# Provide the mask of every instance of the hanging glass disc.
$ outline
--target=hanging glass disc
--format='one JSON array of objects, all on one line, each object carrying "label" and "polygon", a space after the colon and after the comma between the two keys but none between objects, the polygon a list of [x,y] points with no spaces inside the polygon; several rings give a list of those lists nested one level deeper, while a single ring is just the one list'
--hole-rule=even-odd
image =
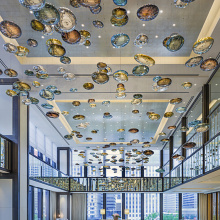
[{"label": "hanging glass disc", "polygon": [[94,88],[94,84],[92,83],[86,83],[83,85],[84,89],[89,90],[95,89]]},{"label": "hanging glass disc", "polygon": [[73,30],[73,31],[66,33],[62,33],[62,39],[67,43],[71,44],[75,44],[79,42],[81,38],[81,37],[80,33],[76,30]]},{"label": "hanging glass disc", "polygon": [[185,64],[185,66],[190,67],[195,67],[199,65],[203,62],[203,57],[201,56],[196,56],[198,57],[194,57],[188,60]]},{"label": "hanging glass disc", "polygon": [[21,28],[16,24],[13,22],[5,20],[4,19],[1,23],[0,21],[0,31],[5,37],[12,38],[12,39],[19,38],[22,34]]},{"label": "hanging glass disc", "polygon": [[56,57],[60,57],[64,56],[66,52],[65,48],[60,45],[52,44],[51,44],[48,49],[48,53],[52,56]]},{"label": "hanging glass disc", "polygon": [[13,97],[18,95],[18,93],[16,91],[8,89],[7,91],[6,89],[6,94],[9,96]]},{"label": "hanging glass disc", "polygon": [[34,11],[34,15],[36,18],[37,19],[44,24],[49,25],[54,25],[58,24],[59,20],[60,20],[60,16],[59,12],[52,4],[46,3],[44,7],[38,11]]},{"label": "hanging glass disc", "polygon": [[124,47],[129,43],[130,39],[128,35],[123,33],[119,33],[121,34],[117,34],[113,36],[112,35],[111,41],[112,45],[116,48],[120,48]]},{"label": "hanging glass disc", "polygon": [[30,70],[25,70],[24,73],[25,75],[30,76],[34,76],[34,72]]},{"label": "hanging glass disc", "polygon": [[209,51],[211,48],[214,42],[214,39],[211,37],[206,37],[204,38],[203,38],[199,40],[194,43],[193,48],[194,53],[199,54],[203,54]]},{"label": "hanging glass disc", "polygon": [[82,6],[77,2],[79,1],[76,0],[70,0],[70,5],[75,8],[78,8]]},{"label": "hanging glass disc", "polygon": [[46,116],[50,118],[53,118],[54,119],[59,117],[59,112],[54,111],[50,111],[46,113]]},{"label": "hanging glass disc", "polygon": [[158,86],[156,82],[152,85],[152,89],[157,92],[162,92],[166,91],[169,87],[167,86],[168,87],[164,87]]},{"label": "hanging glass disc", "polygon": [[106,73],[102,73],[101,71],[99,72],[97,72],[93,73],[92,77],[93,81],[97,83],[98,84],[104,84],[108,82],[109,81],[109,77]]},{"label": "hanging glass disc", "polygon": [[31,27],[33,30],[41,32],[45,30],[45,25],[41,23],[41,22],[36,19],[35,19],[31,21]]},{"label": "hanging glass disc", "polygon": [[137,14],[138,18],[143,21],[149,21],[155,19],[159,13],[159,8],[155,5],[147,4],[149,5],[145,5],[138,9]]},{"label": "hanging glass disc", "polygon": [[101,1],[102,0],[77,0],[79,4],[80,4],[85,7],[90,7],[88,8],[92,7],[96,7],[100,5]]},{"label": "hanging glass disc", "polygon": [[113,9],[112,14],[115,18],[120,19],[126,18],[124,17],[128,14],[127,13],[126,9],[122,8],[118,7],[120,8],[117,8]]},{"label": "hanging glass disc", "polygon": [[74,30],[75,27],[77,22],[76,18],[72,11],[67,8],[61,7],[58,10],[60,15],[60,19],[58,24],[56,26],[57,29],[62,32],[69,32],[73,30]]},{"label": "hanging glass disc", "polygon": [[76,79],[75,74],[71,73],[65,73],[63,76],[64,79],[68,81],[75,80]]},{"label": "hanging glass disc", "polygon": [[151,66],[155,65],[155,60],[149,56],[142,54],[136,54],[134,57],[135,60],[139,63],[143,65]]},{"label": "hanging glass disc", "polygon": [[187,8],[185,7],[189,4],[184,2],[183,2],[180,0],[174,0],[174,5],[179,8]]},{"label": "hanging glass disc", "polygon": [[42,107],[46,109],[53,109],[54,107],[54,106],[47,103],[43,103],[45,104],[41,104]]},{"label": "hanging glass disc", "polygon": [[33,81],[32,84],[35,88],[39,88],[41,84],[37,81]]},{"label": "hanging glass disc", "polygon": [[18,75],[18,74],[15,70],[11,69],[5,69],[4,72],[4,74],[10,77],[17,77]]},{"label": "hanging glass disc", "polygon": [[48,90],[53,93],[56,89],[57,91],[57,87],[53,85],[50,85],[46,87],[46,90]]},{"label": "hanging glass disc", "polygon": [[120,27],[125,26],[128,22],[129,19],[128,16],[124,16],[126,17],[122,19],[118,19],[113,16],[112,16],[110,21],[112,25],[117,26],[115,27]]},{"label": "hanging glass disc", "polygon": [[42,66],[40,65],[36,65],[38,66],[33,66],[33,70],[37,72],[38,73],[44,74],[47,73],[46,69]]},{"label": "hanging glass disc", "polygon": [[206,71],[210,71],[215,69],[218,65],[218,61],[216,59],[212,58],[209,58],[205,60],[201,63],[200,68],[201,70]]},{"label": "hanging glass disc", "polygon": [[196,0],[180,0],[185,3],[190,3]]},{"label": "hanging glass disc", "polygon": [[178,107],[177,109],[176,107],[176,112],[181,114],[185,112],[186,112],[187,108],[185,107]]},{"label": "hanging glass disc", "polygon": [[52,25],[44,25],[45,29],[44,27],[43,33],[45,36],[49,36],[53,34],[54,32],[54,26]]},{"label": "hanging glass disc", "polygon": [[41,98],[52,101],[53,99],[54,101],[54,96],[53,92],[50,91],[45,89],[41,89],[43,90],[40,90],[39,94]]},{"label": "hanging glass disc", "polygon": [[94,7],[90,7],[90,11],[94,14],[99,14],[101,12],[102,8],[99,4],[98,6]]},{"label": "hanging glass disc", "polygon": [[149,71],[149,67],[145,65],[141,65],[134,67],[132,71],[133,75],[138,76],[142,76],[146,75]]},{"label": "hanging glass disc", "polygon": [[64,64],[70,64],[71,62],[71,58],[66,56],[62,56],[61,58],[60,56],[60,62]]},{"label": "hanging glass disc", "polygon": [[117,81],[121,83],[127,82],[128,80],[128,73],[126,71],[122,70],[120,70],[116,71],[113,75],[113,78]]},{"label": "hanging glass disc", "polygon": [[163,44],[169,51],[174,52],[178,51],[183,46],[184,42],[184,38],[180,35],[176,34],[172,34],[172,35],[164,40]]},{"label": "hanging glass disc", "polygon": [[134,45],[138,47],[142,47],[146,45],[147,45],[148,41],[148,39],[147,35],[143,34],[139,34],[136,38],[134,42]]},{"label": "hanging glass disc", "polygon": [[17,52],[14,54],[21,57],[26,56],[29,54],[29,50],[25,47],[21,46],[17,46]]},{"label": "hanging glass disc", "polygon": [[45,6],[45,0],[33,0],[35,1],[31,0],[19,0],[19,3],[23,6],[29,8],[31,10],[36,11],[34,10],[39,10]]},{"label": "hanging glass disc", "polygon": [[9,43],[7,43],[3,45],[4,48],[6,52],[12,53],[16,53],[17,51],[17,46],[13,45],[15,44]]},{"label": "hanging glass disc", "polygon": [[118,6],[125,6],[127,4],[127,0],[113,0],[114,4],[116,4]]},{"label": "hanging glass disc", "polygon": [[161,79],[163,78],[159,76],[157,76],[152,79],[154,80],[152,81],[157,82]]},{"label": "hanging glass disc", "polygon": [[27,41],[27,45],[33,47],[37,47],[38,45],[38,44],[37,40],[33,39],[28,39]]},{"label": "hanging glass disc", "polygon": [[18,90],[21,91],[30,91],[31,89],[31,87],[26,83],[19,81],[13,83],[13,88]]},{"label": "hanging glass disc", "polygon": [[161,79],[157,81],[157,85],[160,87],[167,87],[171,85],[172,81],[170,78],[161,78]]},{"label": "hanging glass disc", "polygon": [[99,28],[103,28],[104,26],[103,22],[101,21],[96,20],[94,21],[93,22],[94,27]]}]

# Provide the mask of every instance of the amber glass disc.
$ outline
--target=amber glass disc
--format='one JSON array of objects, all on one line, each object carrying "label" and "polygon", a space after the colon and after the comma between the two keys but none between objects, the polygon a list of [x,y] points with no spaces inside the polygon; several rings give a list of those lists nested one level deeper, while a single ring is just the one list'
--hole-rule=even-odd
[{"label": "amber glass disc", "polygon": [[76,107],[81,105],[82,104],[78,101],[73,101],[72,104],[73,106],[77,106]]},{"label": "amber glass disc", "polygon": [[154,151],[150,150],[145,150],[147,151],[143,151],[143,154],[147,156],[150,156],[154,154]]},{"label": "amber glass disc", "polygon": [[100,5],[101,1],[102,0],[77,0],[79,4],[80,4],[85,7],[90,7],[88,8],[92,7],[96,7]]},{"label": "amber glass disc", "polygon": [[203,60],[203,57],[201,56],[196,56],[198,57],[194,57],[188,60],[185,64],[187,67],[195,67],[201,64]]},{"label": "amber glass disc", "polygon": [[8,89],[7,91],[6,89],[6,94],[9,96],[13,97],[18,95],[18,93],[16,91]]},{"label": "amber glass disc", "polygon": [[104,84],[108,82],[109,80],[109,76],[105,73],[100,72],[97,72],[93,73],[92,77],[93,81],[97,83],[98,84]]},{"label": "amber glass disc", "polygon": [[97,67],[99,70],[103,70],[107,68],[107,64],[103,62],[99,62],[97,65]]},{"label": "amber glass disc", "polygon": [[170,102],[170,104],[180,104],[182,102],[182,98],[174,98],[176,99],[171,99]]},{"label": "amber glass disc", "polygon": [[84,120],[85,118],[85,116],[83,115],[77,115],[73,116],[73,119],[76,120]]},{"label": "amber glass disc", "polygon": [[172,159],[176,159],[182,155],[176,154],[172,156]]},{"label": "amber glass disc", "polygon": [[126,16],[122,19],[117,19],[116,17],[112,16],[110,21],[112,25],[117,26],[115,27],[120,27],[125,26],[128,22],[129,19],[128,16]]},{"label": "amber glass disc", "polygon": [[212,58],[209,58],[205,60],[201,63],[200,68],[201,70],[206,71],[210,71],[215,69],[218,65],[218,61],[216,59]]},{"label": "amber glass disc", "polygon": [[82,6],[77,2],[79,1],[76,0],[70,0],[70,5],[75,8],[78,8]]},{"label": "amber glass disc", "polygon": [[90,11],[94,14],[99,14],[101,12],[102,8],[99,4],[98,6],[94,7],[90,7]]},{"label": "amber glass disc", "polygon": [[18,90],[21,91],[30,91],[31,89],[31,87],[26,83],[19,81],[13,83],[13,88]]},{"label": "amber glass disc", "polygon": [[46,113],[46,116],[50,118],[53,118],[54,119],[59,117],[59,112],[54,111],[50,111]]},{"label": "amber glass disc", "polygon": [[86,83],[83,85],[84,89],[89,90],[95,89],[94,88],[94,84],[92,83]]},{"label": "amber glass disc", "polygon": [[21,57],[26,56],[29,54],[29,50],[25,47],[21,46],[17,46],[17,52],[14,54]]},{"label": "amber glass disc", "polygon": [[157,80],[157,85],[161,87],[166,87],[170,85],[171,85],[172,81],[170,78],[164,78],[160,79],[158,82]]},{"label": "amber glass disc", "polygon": [[129,132],[132,133],[138,133],[139,131],[140,130],[136,128],[133,128],[129,129]]},{"label": "amber glass disc", "polygon": [[62,33],[62,39],[67,43],[71,44],[75,44],[79,42],[81,38],[81,37],[80,33],[76,30],[73,30],[73,31],[66,33]]},{"label": "amber glass disc", "polygon": [[175,114],[172,112],[166,112],[164,115],[165,118],[169,118],[173,116]]},{"label": "amber glass disc", "polygon": [[48,39],[46,42],[47,47],[48,47],[53,44],[59,45],[62,46],[61,40],[60,42],[58,39],[52,38],[53,39]]},{"label": "amber glass disc", "polygon": [[192,87],[192,83],[188,82],[184,82],[181,86],[183,86],[184,89],[190,89]]},{"label": "amber glass disc", "polygon": [[18,75],[18,74],[15,70],[11,69],[5,69],[4,72],[4,74],[10,77],[17,77]]},{"label": "amber glass disc", "polygon": [[196,145],[196,143],[194,142],[187,142],[189,143],[185,143],[183,146],[183,148],[187,149],[191,149],[195,147]]},{"label": "amber glass disc", "polygon": [[20,37],[22,33],[21,29],[18,25],[13,22],[4,20],[0,24],[0,30],[3,35],[9,38],[14,38],[12,39],[18,38]]},{"label": "amber glass disc", "polygon": [[135,60],[139,63],[143,65],[150,66],[156,65],[155,64],[155,60],[149,56],[142,54],[136,54],[134,57]]},{"label": "amber glass disc", "polygon": [[44,31],[45,27],[43,23],[42,23],[36,19],[35,19],[31,21],[31,27],[33,30],[41,32]]},{"label": "amber glass disc", "polygon": [[114,10],[113,8],[112,14],[115,18],[120,19],[126,18],[124,17],[128,14],[127,13],[126,9],[122,8],[115,8]]},{"label": "amber glass disc", "polygon": [[159,8],[155,5],[147,4],[149,5],[145,5],[138,9],[137,14],[138,18],[143,21],[148,21],[152,20],[156,18],[159,12]]},{"label": "amber glass disc", "polygon": [[194,43],[193,48],[194,53],[199,54],[203,54],[209,51],[214,43],[214,39],[211,37],[207,37],[203,38],[199,40]]},{"label": "amber glass disc", "polygon": [[176,129],[176,126],[169,126],[168,128],[169,130],[173,130]]},{"label": "amber glass disc", "polygon": [[33,47],[37,47],[38,45],[38,44],[37,40],[33,39],[28,39],[27,41],[27,45]]},{"label": "amber glass disc", "polygon": [[103,28],[104,26],[103,22],[98,20],[97,20],[93,21],[93,23],[94,27],[99,28]]},{"label": "amber glass disc", "polygon": [[52,56],[57,57],[61,57],[65,55],[66,51],[64,47],[60,45],[52,44],[51,44],[48,49],[48,53]]},{"label": "amber glass disc", "polygon": [[156,121],[160,119],[160,115],[155,113],[151,113],[149,116],[149,119],[153,121]]},{"label": "amber glass disc", "polygon": [[113,75],[113,78],[117,81],[121,83],[127,82],[128,80],[128,73],[126,71],[122,70],[120,70],[116,71]]},{"label": "amber glass disc", "polygon": [[91,37],[91,35],[89,31],[85,30],[80,30],[79,32],[81,36],[83,36],[87,39]]}]

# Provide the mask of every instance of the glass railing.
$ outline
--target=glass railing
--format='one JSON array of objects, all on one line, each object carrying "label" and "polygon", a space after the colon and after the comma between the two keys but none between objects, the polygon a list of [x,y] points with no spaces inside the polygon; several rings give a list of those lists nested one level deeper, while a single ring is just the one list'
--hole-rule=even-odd
[{"label": "glass railing", "polygon": [[69,190],[69,180],[68,175],[65,174],[49,165],[37,158],[30,154],[29,155],[29,178],[33,179],[34,180],[40,181],[44,183],[49,184],[56,187],[66,190]]},{"label": "glass railing", "polygon": [[170,184],[171,188],[182,183],[182,164],[180,164],[180,165],[174,168],[171,172],[171,182]]},{"label": "glass railing", "polygon": [[161,192],[163,191],[162,184],[162,178],[155,177],[149,178],[106,178],[100,177],[102,178],[70,178],[70,191],[73,192]]},{"label": "glass railing", "polygon": [[210,128],[209,131],[209,135],[210,139],[216,135],[220,130],[220,105],[219,103],[211,113],[210,112],[209,119]]},{"label": "glass railing", "polygon": [[164,186],[163,190],[165,191],[169,189],[170,189],[170,179],[169,174],[163,177],[164,184]]},{"label": "glass railing", "polygon": [[4,171],[5,172],[10,172],[11,167],[10,160],[10,155],[12,144],[13,143],[2,136],[0,136],[0,169]]}]

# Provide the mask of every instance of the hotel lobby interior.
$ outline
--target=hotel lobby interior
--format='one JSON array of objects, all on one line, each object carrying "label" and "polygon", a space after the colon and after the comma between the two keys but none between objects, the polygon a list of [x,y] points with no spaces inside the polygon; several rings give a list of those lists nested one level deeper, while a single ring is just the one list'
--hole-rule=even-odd
[{"label": "hotel lobby interior", "polygon": [[44,0],[0,0],[0,220],[220,220],[220,43],[220,0]]}]

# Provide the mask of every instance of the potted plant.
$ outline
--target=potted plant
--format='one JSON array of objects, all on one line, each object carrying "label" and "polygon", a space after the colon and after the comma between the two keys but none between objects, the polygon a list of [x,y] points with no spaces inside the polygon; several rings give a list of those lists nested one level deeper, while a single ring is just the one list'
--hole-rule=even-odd
[{"label": "potted plant", "polygon": [[116,213],[112,215],[114,220],[117,220],[122,217],[118,216],[120,215]]}]

